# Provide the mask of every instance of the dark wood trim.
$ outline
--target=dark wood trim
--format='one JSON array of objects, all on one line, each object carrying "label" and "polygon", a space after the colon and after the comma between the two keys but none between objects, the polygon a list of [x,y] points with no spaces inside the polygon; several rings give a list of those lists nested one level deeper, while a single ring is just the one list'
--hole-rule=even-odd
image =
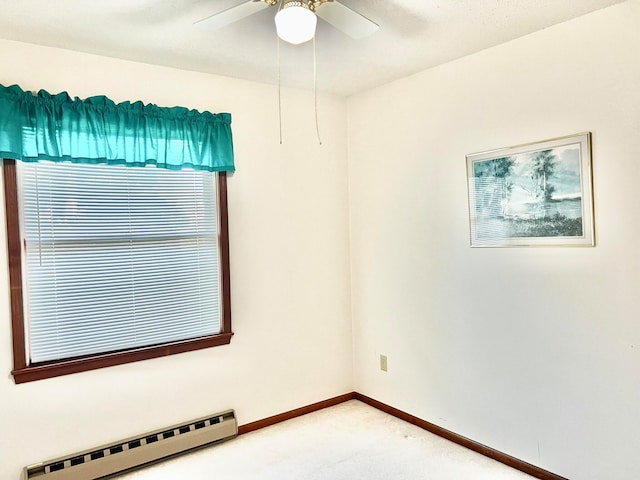
[{"label": "dark wood trim", "polygon": [[395,417],[410,423],[471,450],[493,459],[510,467],[521,471],[536,478],[543,480],[567,480],[567,479],[543,469],[491,448],[443,428],[402,411],[366,396],[359,393],[354,393],[354,398]]},{"label": "dark wood trim", "polygon": [[228,219],[227,180],[226,172],[219,172],[217,176],[218,180],[219,216],[220,256],[222,275],[222,333],[232,333],[231,320],[230,265]]},{"label": "dark wood trim", "polygon": [[468,449],[476,452],[541,480],[569,480],[565,478],[474,441],[383,403],[357,392],[351,392],[303,407],[243,425],[238,427],[238,434],[241,435],[332,406],[351,400],[357,400],[388,414],[419,427]]},{"label": "dark wood trim", "polygon": [[346,394],[335,397],[303,407],[276,415],[244,425],[238,426],[238,434],[241,435],[288,420],[329,407],[334,406],[339,404],[356,398],[356,392],[351,392]]},{"label": "dark wood trim", "polygon": [[27,359],[22,279],[22,248],[20,230],[18,190],[15,159],[4,159],[3,166],[9,272],[14,366],[12,374],[16,383],[22,383],[145,360],[207,348],[229,344],[233,335],[231,320],[229,249],[226,172],[218,173],[218,186],[220,226],[220,255],[222,279],[222,330],[220,334],[188,340],[124,351],[29,365]]},{"label": "dark wood trim", "polygon": [[25,347],[25,340],[24,317],[22,287],[22,250],[20,232],[16,168],[15,160],[9,159],[4,159],[3,165],[5,207],[9,272],[10,302],[12,326],[14,370],[22,369],[27,366]]},{"label": "dark wood trim", "polygon": [[16,369],[12,371],[16,383],[22,383],[102,368],[145,360],[212,347],[229,344],[233,333],[224,333],[218,335],[144,348],[75,359],[31,365],[20,369]]}]

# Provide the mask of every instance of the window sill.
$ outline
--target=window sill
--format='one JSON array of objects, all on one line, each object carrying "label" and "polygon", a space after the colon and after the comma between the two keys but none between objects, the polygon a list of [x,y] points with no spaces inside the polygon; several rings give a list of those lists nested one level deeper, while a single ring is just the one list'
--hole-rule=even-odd
[{"label": "window sill", "polygon": [[33,365],[13,370],[14,382],[18,384],[86,371],[145,360],[202,349],[229,344],[234,333],[222,333],[217,335],[168,344],[100,355]]}]

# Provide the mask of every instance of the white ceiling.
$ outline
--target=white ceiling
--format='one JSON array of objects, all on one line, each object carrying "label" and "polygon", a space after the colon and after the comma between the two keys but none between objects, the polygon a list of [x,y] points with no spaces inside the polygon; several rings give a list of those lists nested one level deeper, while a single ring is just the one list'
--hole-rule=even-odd
[{"label": "white ceiling", "polygon": [[[277,7],[271,7],[218,31],[206,31],[193,26],[194,22],[247,0],[0,0],[0,38],[63,48],[125,59],[270,83],[277,83],[276,40],[273,18]],[[318,86],[320,90],[348,95],[490,47],[624,0],[340,0],[346,5],[379,24],[381,30],[369,37],[355,41],[323,21],[318,21],[317,40]],[[298,46],[281,45],[281,75],[283,85],[313,88],[313,59],[311,43]]]}]

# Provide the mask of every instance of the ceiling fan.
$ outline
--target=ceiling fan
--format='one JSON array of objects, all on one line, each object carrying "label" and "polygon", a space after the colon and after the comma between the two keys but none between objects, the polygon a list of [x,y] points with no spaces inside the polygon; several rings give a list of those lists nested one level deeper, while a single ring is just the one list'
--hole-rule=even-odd
[{"label": "ceiling fan", "polygon": [[213,30],[224,27],[269,7],[278,5],[278,11],[275,16],[276,30],[279,37],[283,40],[293,44],[300,44],[314,38],[317,19],[319,17],[354,39],[362,38],[371,34],[378,30],[379,26],[367,18],[336,0],[301,0],[297,1],[285,0],[249,0],[240,4],[217,13],[198,21],[194,25]]}]

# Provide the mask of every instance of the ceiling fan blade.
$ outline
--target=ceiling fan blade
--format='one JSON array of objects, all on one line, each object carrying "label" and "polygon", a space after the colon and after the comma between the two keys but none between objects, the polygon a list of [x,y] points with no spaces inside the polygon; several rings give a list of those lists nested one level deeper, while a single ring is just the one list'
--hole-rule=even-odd
[{"label": "ceiling fan blade", "polygon": [[356,40],[375,33],[380,28],[377,24],[367,18],[335,0],[330,0],[316,8],[316,14],[321,18]]},{"label": "ceiling fan blade", "polygon": [[250,0],[238,5],[227,9],[212,15],[196,22],[193,24],[204,29],[213,30],[224,27],[251,15],[269,7],[269,4],[261,0]]}]

